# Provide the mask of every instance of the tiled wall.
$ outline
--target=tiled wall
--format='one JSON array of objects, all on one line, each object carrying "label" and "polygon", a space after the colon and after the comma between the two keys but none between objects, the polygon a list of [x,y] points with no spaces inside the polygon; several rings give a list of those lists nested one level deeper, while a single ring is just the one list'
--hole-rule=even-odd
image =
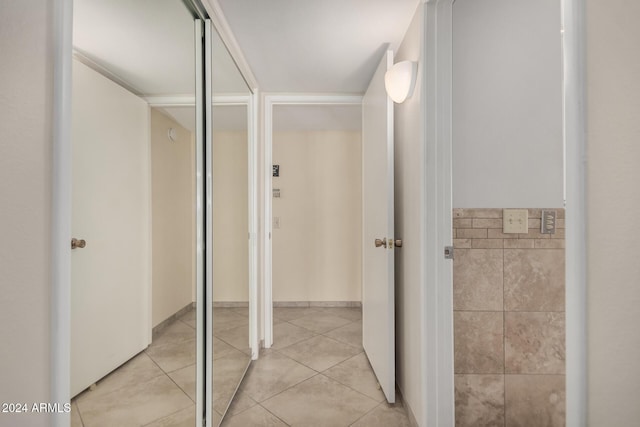
[{"label": "tiled wall", "polygon": [[556,235],[540,234],[540,209],[529,209],[529,232],[525,234],[502,234],[502,209],[453,209],[453,233],[455,252],[453,272],[454,280],[454,321],[456,426],[563,426],[565,422],[565,298],[564,209],[555,209],[558,214]]}]

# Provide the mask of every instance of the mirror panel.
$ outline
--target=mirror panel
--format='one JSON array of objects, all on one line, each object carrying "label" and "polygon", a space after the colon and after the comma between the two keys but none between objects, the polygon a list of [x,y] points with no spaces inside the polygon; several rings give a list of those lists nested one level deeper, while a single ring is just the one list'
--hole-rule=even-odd
[{"label": "mirror panel", "polygon": [[[171,99],[195,97],[195,58],[194,17],[182,0],[74,0],[73,167],[73,232],[86,239],[86,248],[72,252],[71,375],[73,385],[72,418],[81,417],[86,425],[117,425],[134,420],[141,425],[157,422],[164,425],[195,424],[196,341],[195,200],[195,111],[193,106],[171,106]],[[162,96],[170,101],[161,106],[149,105],[148,98]],[[117,288],[126,282],[125,290]]]},{"label": "mirror panel", "polygon": [[213,118],[213,242],[214,300],[213,329],[214,368],[213,375],[213,401],[214,417],[223,416],[228,408],[250,362],[251,354],[249,343],[249,171],[248,106],[250,91],[219,35],[213,32],[213,95],[214,99]]}]

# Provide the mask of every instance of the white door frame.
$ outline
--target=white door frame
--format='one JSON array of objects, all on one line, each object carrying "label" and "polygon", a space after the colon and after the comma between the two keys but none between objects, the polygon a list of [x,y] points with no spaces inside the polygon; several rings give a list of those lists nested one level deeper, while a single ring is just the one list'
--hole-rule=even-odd
[{"label": "white door frame", "polygon": [[264,93],[264,142],[262,179],[264,199],[262,209],[263,216],[262,251],[262,263],[263,267],[262,276],[262,307],[261,326],[264,348],[270,348],[273,343],[273,315],[272,284],[272,161],[273,133],[273,106],[278,105],[362,105],[362,96],[340,95],[319,95],[307,94],[289,95],[269,93]]},{"label": "white door frame", "polygon": [[[563,61],[564,76],[563,89],[563,101],[565,161],[566,256],[566,427],[581,427],[587,424],[587,387],[586,266],[586,157],[585,75],[585,31],[584,0],[562,0]],[[452,61],[452,16],[454,0],[423,0],[426,4],[425,20],[427,27],[424,50],[426,73],[433,73],[431,86],[427,81],[427,122],[435,124],[434,136],[438,151],[434,153],[443,169],[436,172],[437,191],[441,191],[436,200],[442,217],[437,220],[438,242],[435,248],[428,248],[426,266],[430,279],[452,287],[452,279],[447,269],[439,269],[432,264],[434,255],[438,264],[441,259],[444,242],[441,237],[451,233],[450,211],[452,191],[451,179]],[[438,371],[445,371],[447,377],[453,377],[453,358],[449,364],[443,356],[450,350],[447,342],[445,347],[426,354],[426,375],[422,380],[426,404],[424,416],[428,426],[453,426],[452,408],[442,404],[452,397],[453,389],[446,383],[450,378],[438,378]],[[437,300],[438,319],[446,321],[452,313],[446,314],[447,309],[452,311],[449,291],[445,291]],[[441,347],[445,342],[431,337],[439,331],[431,331],[435,326],[422,318],[426,333],[423,351],[429,351],[429,342]],[[434,294],[427,282],[426,291],[437,298],[438,292]],[[438,365],[437,360],[444,362],[446,366]],[[427,169],[432,165],[427,158]],[[429,307],[427,298],[424,307]]]},{"label": "white door frame", "polygon": [[[257,158],[258,145],[257,134],[258,124],[257,103],[258,95],[257,91],[247,95],[224,95],[212,96],[212,106],[245,106],[247,111],[248,165],[248,187],[249,249],[249,343],[252,355],[252,360],[256,360],[259,355],[258,318],[258,212],[258,162]],[[195,99],[191,96],[154,96],[145,98],[150,107],[191,107],[195,105]],[[215,122],[213,125],[215,133]]]}]

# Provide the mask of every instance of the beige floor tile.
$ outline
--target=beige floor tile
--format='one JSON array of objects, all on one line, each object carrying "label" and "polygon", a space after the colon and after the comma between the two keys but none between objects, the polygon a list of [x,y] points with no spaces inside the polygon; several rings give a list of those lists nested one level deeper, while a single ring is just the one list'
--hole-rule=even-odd
[{"label": "beige floor tile", "polygon": [[138,383],[129,387],[124,387],[105,395],[98,396],[94,398],[89,397],[78,400],[78,407],[84,423],[85,427],[141,426],[170,415],[184,408],[190,407],[194,404],[177,385],[166,376],[160,376],[150,380]]},{"label": "beige floor tile", "polygon": [[160,333],[155,336],[150,347],[166,345],[167,344],[175,344],[179,342],[191,340],[195,339],[195,330],[188,325],[180,321],[176,321],[162,330]]},{"label": "beige floor tile", "polygon": [[361,308],[357,307],[314,307],[321,313],[329,314],[344,318],[351,321],[357,321],[362,319],[362,312]]},{"label": "beige floor tile", "polygon": [[244,411],[258,404],[247,394],[242,391],[238,390],[233,399],[227,411],[226,417],[232,416],[239,413]]},{"label": "beige floor tile", "polygon": [[247,325],[249,321],[247,316],[245,316],[237,312],[232,308],[219,308],[214,308],[213,321],[214,334],[227,329],[235,328],[240,326]]},{"label": "beige floor tile", "polygon": [[316,335],[315,333],[304,328],[303,328],[284,321],[273,326],[273,343],[272,348],[276,349],[280,349],[310,338]]},{"label": "beige floor tile", "polygon": [[327,376],[379,402],[385,400],[384,394],[379,387],[377,379],[373,372],[365,353],[361,353],[323,372]]},{"label": "beige floor tile", "polygon": [[71,405],[70,423],[70,427],[83,427],[83,425],[81,417],[78,409],[77,404],[74,400]]},{"label": "beige floor tile", "polygon": [[247,324],[236,327],[222,330],[215,332],[214,331],[215,337],[234,347],[234,348],[243,352],[248,353],[249,349],[249,325]]},{"label": "beige floor tile", "polygon": [[249,308],[247,307],[236,307],[232,309],[235,312],[246,317],[250,316],[249,315]]},{"label": "beige floor tile", "polygon": [[287,425],[275,416],[258,404],[250,409],[233,416],[226,418],[220,427],[286,427]]},{"label": "beige floor tile", "polygon": [[80,401],[89,397],[93,399],[112,392],[120,388],[133,386],[139,383],[165,374],[146,353],[142,352],[96,383],[96,387],[92,390],[87,390],[78,395],[76,399]]},{"label": "beige floor tile", "polygon": [[318,374],[262,403],[265,408],[290,425],[310,427],[315,426],[328,426],[337,427],[350,425],[363,415],[379,404],[377,402],[321,374]]},{"label": "beige floor tile", "polygon": [[154,421],[151,423],[146,425],[145,427],[193,427],[195,424],[195,404],[189,407],[172,414],[159,420]]},{"label": "beige floor tile", "polygon": [[324,334],[326,336],[336,340],[353,346],[358,348],[362,350],[362,321],[356,321],[342,327],[332,330]]},{"label": "beige floor tile", "polygon": [[318,312],[316,308],[306,307],[273,307],[273,317],[285,321],[289,321],[297,319],[310,314]]},{"label": "beige floor tile", "polygon": [[195,338],[189,340],[170,342],[166,342],[162,345],[153,345],[145,350],[146,354],[157,363],[163,371],[168,373],[195,363],[196,345]]},{"label": "beige floor tile", "polygon": [[352,425],[354,427],[411,427],[411,424],[407,416],[406,411],[402,405],[391,405],[385,402],[379,405],[372,411],[366,414]]},{"label": "beige floor tile", "polygon": [[246,393],[257,402],[261,402],[270,397],[316,374],[314,371],[293,360],[286,356],[274,351],[269,351],[261,354],[260,358],[253,362],[241,386],[241,390]]},{"label": "beige floor tile", "polygon": [[320,335],[295,344],[279,351],[283,354],[319,372],[323,371],[359,353],[361,350],[351,346]]},{"label": "beige floor tile", "polygon": [[219,339],[214,336],[213,343],[213,352],[214,360],[220,357],[227,355],[228,353],[237,351],[237,349],[223,341]]},{"label": "beige floor tile", "polygon": [[249,356],[237,351],[235,353],[229,354],[216,360],[214,365],[213,378],[214,391],[213,392],[213,406],[215,410],[222,414],[225,412],[240,382],[250,360]]},{"label": "beige floor tile", "polygon": [[327,313],[321,313],[314,313],[289,321],[294,325],[302,327],[317,333],[324,333],[351,323],[351,321],[335,315]]},{"label": "beige floor tile", "polygon": [[196,395],[196,365],[194,364],[178,370],[172,372],[168,374],[171,379],[188,395],[191,400],[195,403]]},{"label": "beige floor tile", "polygon": [[191,309],[183,314],[179,317],[179,320],[185,323],[189,326],[195,329],[196,327],[196,311],[195,309]]}]

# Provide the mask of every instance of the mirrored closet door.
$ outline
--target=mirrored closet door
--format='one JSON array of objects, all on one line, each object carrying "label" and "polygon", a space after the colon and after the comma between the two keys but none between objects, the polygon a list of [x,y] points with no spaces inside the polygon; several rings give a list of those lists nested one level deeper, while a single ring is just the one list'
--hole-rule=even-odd
[{"label": "mirrored closet door", "polygon": [[203,301],[199,291],[204,288],[203,246],[203,184],[198,182],[197,170],[205,161],[196,141],[203,145],[203,120],[196,121],[196,89],[203,86],[196,72],[202,65],[202,23],[189,3],[181,0],[74,0],[72,116],[73,175],[72,252],[71,369],[72,425],[195,425],[203,420],[204,354]]},{"label": "mirrored closet door", "polygon": [[212,140],[213,198],[213,323],[212,331],[213,345],[213,425],[217,426],[229,407],[250,362],[252,354],[250,342],[250,282],[255,279],[251,267],[253,263],[251,245],[255,243],[251,239],[252,182],[250,176],[252,157],[250,139],[251,92],[218,33],[214,31],[212,35],[213,63],[212,73],[213,89],[213,136]]}]

